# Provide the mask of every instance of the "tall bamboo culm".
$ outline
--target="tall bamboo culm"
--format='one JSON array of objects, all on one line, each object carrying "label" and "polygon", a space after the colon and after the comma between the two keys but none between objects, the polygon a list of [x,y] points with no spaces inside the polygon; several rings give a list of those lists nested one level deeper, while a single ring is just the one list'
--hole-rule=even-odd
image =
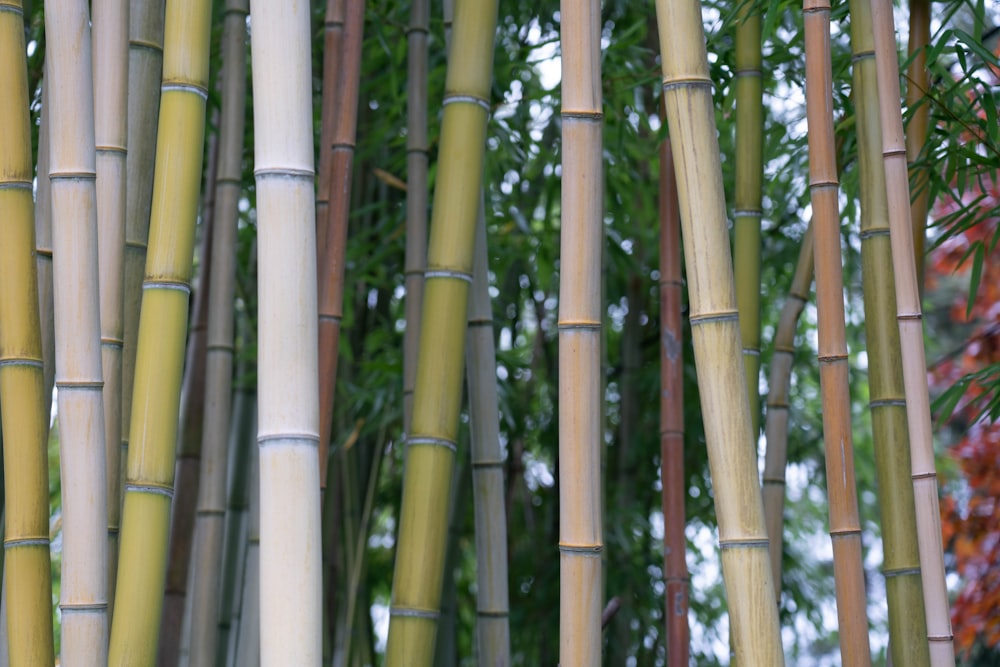
[{"label": "tall bamboo culm", "polygon": [[659,200],[660,235],[660,316],[661,338],[660,352],[661,374],[660,428],[662,504],[664,519],[664,572],[666,587],[666,609],[667,665],[689,665],[690,633],[688,622],[689,596],[689,578],[686,564],[685,511],[686,484],[684,470],[683,370],[681,238],[677,186],[670,140],[664,139],[660,148]]},{"label": "tall bamboo culm", "polygon": [[[234,639],[234,659],[230,664],[236,666],[260,664],[260,607],[259,603],[260,579],[260,539],[259,447],[251,445],[249,455],[249,510],[243,572],[241,584],[242,588],[240,618]],[[256,433],[257,400],[253,395],[251,410],[253,414],[253,432]]]},{"label": "tall bamboo culm", "polygon": [[260,407],[258,429],[260,477],[260,588],[261,666],[319,665],[322,658],[322,590],[320,518],[319,403],[317,388],[317,327],[316,242],[311,88],[310,3],[300,0],[286,3],[269,0],[251,0],[251,17],[254,27],[251,41],[254,98],[255,162],[258,213],[259,265],[258,393]]},{"label": "tall bamboo culm", "polygon": [[45,9],[50,81],[50,174],[52,203],[55,304],[56,366],[60,427],[60,450],[63,509],[63,561],[60,607],[62,614],[62,665],[104,665],[107,660],[107,521],[99,309],[93,96],[89,15],[87,3],[80,0],[48,0]]},{"label": "tall bamboo culm", "polygon": [[719,530],[723,574],[728,600],[735,659],[742,665],[784,665],[776,606],[773,601],[768,546],[743,365],[719,154],[700,3],[683,0],[658,0],[656,6],[663,66],[663,89],[676,172],[686,262],[691,326]]},{"label": "tall bamboo culm", "polygon": [[781,593],[784,512],[789,414],[789,392],[791,373],[795,350],[794,341],[798,320],[808,300],[814,265],[813,228],[811,222],[800,242],[800,250],[790,289],[782,309],[774,338],[774,346],[769,375],[765,428],[766,448],[762,485],[762,491],[765,517],[770,544],[770,557],[776,602],[780,605]]},{"label": "tall bamboo culm", "polygon": [[817,291],[819,368],[823,401],[823,426],[829,511],[842,664],[856,666],[871,664],[861,538],[853,458],[842,266],[838,197],[839,193],[833,125],[832,81],[830,47],[830,5],[828,0],[805,0],[803,6],[805,32],[810,193],[813,211],[815,264]]},{"label": "tall bamboo culm", "polygon": [[0,227],[4,241],[0,246],[0,320],[4,323],[0,331],[0,412],[3,416],[4,549],[3,562],[4,572],[3,590],[7,606],[6,622],[8,658],[13,665],[49,665],[54,663],[50,564],[49,559],[47,430],[49,415],[45,410],[44,387],[34,235],[31,140],[25,38],[21,0],[1,0],[0,5],[0,90],[5,91],[0,101],[0,199]]},{"label": "tall bamboo culm", "polygon": [[491,302],[489,294],[487,235],[484,210],[481,202],[478,216],[468,320],[468,385],[470,412],[471,457],[475,518],[477,577],[477,616],[476,631],[479,663],[492,667],[509,667],[510,653],[506,515],[503,454],[500,446],[498,402],[496,380],[496,360]]},{"label": "tall bamboo culm", "polygon": [[116,572],[120,521],[120,466],[122,387],[123,306],[127,155],[127,113],[129,0],[94,0],[93,5],[95,123],[97,188],[98,246],[100,266],[100,311],[107,490],[108,588],[109,609],[113,609],[114,581]]},{"label": "tall bamboo culm", "polygon": [[736,294],[752,423],[753,445],[755,451],[759,435],[760,413],[759,375],[760,371],[761,234],[763,155],[763,115],[761,55],[761,15],[751,0],[740,0],[735,35],[736,155],[734,229],[734,269],[736,277]]},{"label": "tall bamboo culm", "polygon": [[459,420],[469,286],[472,272],[476,214],[479,204],[497,14],[497,0],[460,0],[456,5],[451,48],[463,57],[449,60],[441,134],[440,158],[434,201],[425,288],[412,421],[407,438],[407,452],[385,665],[430,665],[433,658],[447,539],[447,515]]},{"label": "tall bamboo culm", "polygon": [[115,613],[112,627],[109,665],[153,664],[157,652],[174,476],[174,469],[195,230],[202,161],[207,96],[210,5],[206,0],[175,0],[166,8],[162,84],[148,250],[141,305],[128,454]]},{"label": "tall bamboo culm", "polygon": [[851,24],[859,179],[861,194],[861,253],[871,415],[884,555],[882,571],[885,581],[889,620],[889,648],[894,664],[920,667],[930,665],[917,539],[913,486],[909,476],[911,465],[906,426],[906,413],[898,327],[893,319],[896,308],[892,268],[884,171],[882,165],[878,96],[871,26],[871,6],[864,0],[850,0]]},{"label": "tall bamboo culm", "polygon": [[560,240],[559,353],[559,436],[560,664],[581,666],[601,664],[601,642],[603,522],[601,474],[602,383],[601,362],[602,309],[601,294],[603,225],[602,98],[600,59],[600,3],[596,0],[576,2],[561,1],[562,94],[562,218]]},{"label": "tall bamboo culm", "polygon": [[221,571],[227,495],[228,450],[232,389],[234,334],[234,304],[236,272],[236,246],[240,196],[242,191],[242,165],[246,108],[247,28],[248,0],[228,0],[224,8],[222,101],[214,203],[211,254],[212,278],[209,284],[204,416],[191,578],[190,649],[188,660],[193,665],[210,665],[215,660],[219,627]]},{"label": "tall bamboo culm", "polygon": [[944,567],[937,478],[934,457],[921,310],[914,258],[913,232],[910,219],[910,193],[900,105],[899,73],[891,1],[871,0],[882,139],[883,160],[887,192],[891,246],[906,403],[922,582],[932,665],[949,667],[955,664],[952,633]]},{"label": "tall bamboo culm", "polygon": [[908,161],[910,165],[910,181],[913,187],[910,213],[914,248],[915,267],[919,292],[923,293],[924,275],[926,226],[930,203],[929,181],[927,170],[913,164],[920,159],[928,136],[930,104],[926,97],[930,87],[930,78],[927,62],[926,48],[930,42],[930,24],[931,0],[909,0],[909,36],[907,45],[909,61],[906,90],[906,104],[911,114],[905,139]]},{"label": "tall bamboo culm", "polygon": [[50,426],[51,407],[55,376],[54,292],[53,286],[51,196],[49,173],[49,128],[51,114],[47,106],[48,92],[48,76],[46,72],[42,82],[42,107],[40,114],[38,140],[38,154],[35,173],[36,185],[34,219],[37,275],[44,385],[43,403],[44,407],[46,435]]}]

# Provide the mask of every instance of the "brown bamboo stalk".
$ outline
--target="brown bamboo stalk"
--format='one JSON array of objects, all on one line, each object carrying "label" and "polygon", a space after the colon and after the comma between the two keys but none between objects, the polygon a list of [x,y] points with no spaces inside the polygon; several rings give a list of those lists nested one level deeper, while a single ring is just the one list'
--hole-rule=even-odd
[{"label": "brown bamboo stalk", "polygon": [[830,5],[828,0],[803,0],[806,52],[807,110],[811,201],[813,210],[815,266],[816,270],[820,376],[823,399],[823,423],[831,538],[833,543],[834,571],[842,665],[871,664],[860,528],[853,458],[843,282],[840,243],[839,191],[833,125],[832,78],[830,54]]},{"label": "brown bamboo stalk", "polygon": [[934,457],[921,310],[914,256],[913,230],[908,216],[910,209],[909,183],[901,113],[898,64],[891,3],[884,0],[871,0],[884,165],[888,200],[890,235],[905,388],[913,483],[917,513],[917,527],[924,598],[932,665],[950,667],[955,661],[944,566],[937,480]]},{"label": "brown bamboo stalk", "polygon": [[911,113],[906,139],[907,159],[910,165],[910,176],[913,193],[910,211],[914,250],[915,266],[919,292],[923,292],[926,229],[930,200],[929,180],[927,170],[913,165],[920,158],[928,137],[930,107],[925,97],[930,88],[930,75],[927,66],[926,48],[930,42],[930,24],[931,0],[909,0],[909,26],[908,53],[910,61],[907,74],[906,103]]},{"label": "brown bamboo stalk", "polygon": [[39,126],[38,153],[35,175],[36,179],[35,222],[36,263],[38,275],[38,289],[44,384],[44,400],[46,419],[46,433],[48,433],[55,376],[55,348],[52,251],[51,186],[48,174],[49,168],[49,157],[50,111],[47,106],[48,92],[47,73],[43,78]]},{"label": "brown bamboo stalk", "polygon": [[657,18],[663,62],[663,88],[676,172],[687,270],[692,336],[718,520],[723,576],[728,598],[734,652],[739,665],[783,665],[777,610],[770,595],[772,587],[766,532],[742,357],[718,145],[700,3],[677,0],[657,0]]},{"label": "brown bamboo stalk", "polygon": [[682,305],[681,236],[677,184],[669,138],[665,138],[660,147],[659,202],[660,234],[660,283],[661,371],[660,428],[662,504],[664,522],[664,575],[666,586],[665,604],[667,665],[689,665],[690,633],[688,622],[689,596],[689,578],[686,564],[685,511],[686,483],[684,469],[684,447]]},{"label": "brown bamboo stalk", "polygon": [[324,21],[323,73],[321,88],[321,116],[316,205],[318,280],[322,280],[322,252],[326,245],[325,236],[328,226],[330,191],[330,175],[333,153],[331,149],[333,128],[336,121],[337,112],[336,93],[339,79],[341,75],[340,66],[343,61],[343,45],[344,17],[346,0],[327,0]]},{"label": "brown bamboo stalk", "polygon": [[[259,447],[250,446],[249,478],[249,510],[246,551],[242,586],[240,619],[235,639],[234,665],[238,666],[259,664],[260,658],[260,589],[259,584],[260,564],[260,520]],[[257,400],[252,398],[253,430],[256,433]]]}]

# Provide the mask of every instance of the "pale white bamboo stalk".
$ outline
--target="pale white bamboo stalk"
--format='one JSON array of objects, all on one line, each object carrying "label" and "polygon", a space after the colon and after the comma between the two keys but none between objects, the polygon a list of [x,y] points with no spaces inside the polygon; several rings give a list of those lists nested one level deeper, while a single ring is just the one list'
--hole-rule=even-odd
[{"label": "pale white bamboo stalk", "polygon": [[86,0],[49,0],[44,4],[50,79],[50,171],[52,203],[55,303],[56,367],[60,428],[60,448],[63,520],[63,552],[60,606],[62,614],[62,666],[107,665],[108,620],[107,605],[107,510],[100,330],[95,173],[95,135],[89,12]]},{"label": "pale white bamboo stalk", "polygon": [[260,472],[260,591],[261,663],[264,667],[320,665],[322,655],[322,586],[318,443],[319,415],[316,367],[318,362],[314,183],[309,2],[301,1],[251,0],[256,182],[257,186],[259,281],[258,373]]},{"label": "pale white bamboo stalk", "polygon": [[[43,76],[36,174],[36,199],[35,203],[36,261],[38,276],[40,324],[41,332],[45,403],[47,407],[45,414],[50,416],[55,374],[55,348],[53,288],[51,202],[49,171],[49,120],[51,115],[47,105],[48,95],[48,69],[45,65],[45,72]],[[50,427],[47,420],[46,428]]]},{"label": "pale white bamboo stalk", "polygon": [[934,457],[921,308],[915,264],[913,234],[910,218],[909,176],[901,113],[898,59],[893,24],[893,8],[889,0],[871,0],[884,164],[889,210],[890,237],[897,306],[911,454],[911,465],[917,514],[917,529],[922,583],[932,666],[952,667],[955,660],[944,567],[937,478]]}]

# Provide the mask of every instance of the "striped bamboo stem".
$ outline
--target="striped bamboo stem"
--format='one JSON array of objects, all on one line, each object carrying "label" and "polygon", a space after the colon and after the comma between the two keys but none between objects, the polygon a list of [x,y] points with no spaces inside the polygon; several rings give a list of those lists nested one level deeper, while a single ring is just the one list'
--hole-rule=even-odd
[{"label": "striped bamboo stem", "polygon": [[112,627],[109,665],[151,664],[156,656],[163,601],[161,594],[165,573],[188,308],[207,98],[210,3],[204,0],[173,0],[166,10],[164,38],[163,75],[148,249],[139,325],[126,478],[115,613]]},{"label": "striped bamboo stem", "polygon": [[89,11],[86,1],[48,0],[45,13],[50,79],[50,170],[53,229],[55,333],[56,339],[56,385],[59,389],[60,451],[63,510],[63,562],[60,604],[62,615],[62,665],[105,665],[107,653],[107,521],[99,314],[94,125]]},{"label": "striped bamboo stem", "polygon": [[666,586],[665,604],[667,665],[689,665],[690,635],[688,620],[689,598],[689,578],[686,564],[685,511],[686,484],[684,470],[682,299],[681,241],[677,186],[670,140],[666,137],[660,147],[659,204],[660,234],[660,286],[661,368],[660,429],[662,504],[664,520],[664,575]]},{"label": "striped bamboo stem", "polygon": [[896,310],[894,281],[892,269],[885,181],[881,152],[882,145],[871,21],[871,6],[864,0],[850,0],[856,119],[861,210],[862,283],[865,306],[865,326],[868,355],[870,405],[880,505],[884,560],[883,567],[889,618],[889,647],[894,664],[918,667],[930,665],[918,550],[913,486],[909,476],[911,465],[906,426],[906,415],[899,333],[894,317]]},{"label": "striped bamboo stem", "polygon": [[251,40],[253,80],[259,267],[258,389],[260,405],[258,432],[260,476],[260,663],[265,667],[284,665],[319,665],[322,658],[322,589],[320,517],[319,406],[317,387],[317,325],[316,244],[309,2],[251,0],[251,18],[254,28]]},{"label": "striped bamboo stem", "polygon": [[880,0],[873,0],[871,4],[882,137],[883,160],[888,202],[890,236],[906,403],[922,582],[932,665],[950,667],[955,661],[944,568],[937,479],[934,457],[921,310],[914,258],[913,230],[909,220],[910,194],[901,112],[898,65],[891,3]]},{"label": "striped bamboo stem", "polygon": [[700,3],[675,0],[657,0],[657,18],[663,62],[663,88],[676,172],[686,262],[692,336],[718,520],[723,574],[728,599],[735,660],[742,665],[783,665],[777,610],[770,595],[773,587],[745,379],[726,220],[726,212]]},{"label": "striped bamboo stem", "polygon": [[0,322],[0,412],[3,416],[3,566],[4,574],[3,591],[8,609],[5,620],[8,656],[13,665],[48,665],[54,663],[50,564],[49,559],[47,430],[49,414],[45,411],[44,386],[34,234],[31,139],[24,25],[21,0],[0,0],[0,90],[6,91],[0,101],[0,199],[0,227],[4,241],[0,246]]},{"label": "striped bamboo stem", "polygon": [[911,114],[905,140],[907,152],[907,159],[910,164],[910,179],[913,191],[910,211],[918,289],[922,295],[924,284],[924,274],[926,227],[930,203],[929,180],[927,170],[914,165],[920,158],[928,138],[930,106],[925,97],[930,88],[930,76],[927,64],[926,48],[930,42],[930,24],[931,0],[909,0],[909,30],[908,47],[909,65],[907,73],[906,104]]},{"label": "striped bamboo stem", "polygon": [[248,0],[227,0],[224,11],[222,102],[215,188],[211,250],[212,277],[207,298],[209,316],[206,342],[205,409],[202,435],[199,483],[191,568],[190,663],[194,665],[213,665],[217,649],[220,607],[220,587],[226,508],[226,486],[232,388],[234,332],[233,300],[235,295],[237,230],[239,215],[246,107],[247,30]]},{"label": "striped bamboo stem", "polygon": [[418,367],[411,428],[407,436],[407,453],[393,586],[386,666],[432,664],[447,538],[447,513],[458,428],[469,284],[472,271],[476,211],[479,204],[497,14],[497,0],[462,0],[456,4],[452,48],[463,57],[449,61],[441,134],[440,158],[434,201],[421,326]]},{"label": "striped bamboo stem", "polygon": [[765,428],[766,450],[762,484],[763,503],[770,546],[770,555],[775,598],[780,605],[781,593],[784,509],[789,413],[789,392],[791,373],[795,350],[794,339],[798,321],[808,300],[814,265],[813,228],[811,222],[800,242],[800,250],[790,289],[782,309],[774,338],[774,346],[769,375]]}]

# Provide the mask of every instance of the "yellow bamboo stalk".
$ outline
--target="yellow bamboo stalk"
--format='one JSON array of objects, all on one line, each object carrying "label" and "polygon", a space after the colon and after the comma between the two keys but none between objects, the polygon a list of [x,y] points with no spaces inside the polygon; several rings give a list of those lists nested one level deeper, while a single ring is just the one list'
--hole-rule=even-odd
[{"label": "yellow bamboo stalk", "polygon": [[31,142],[24,26],[21,0],[0,0],[0,90],[5,91],[0,101],[0,191],[0,231],[4,240],[0,247],[0,315],[0,411],[3,415],[4,549],[3,565],[4,573],[3,592],[8,609],[6,616],[7,652],[13,665],[48,665],[54,663],[50,564],[49,560],[47,426],[36,270],[33,209]]},{"label": "yellow bamboo stalk", "polygon": [[924,149],[928,135],[930,106],[925,97],[930,88],[930,75],[927,66],[926,48],[930,41],[930,22],[931,0],[909,0],[909,36],[907,46],[910,63],[907,71],[906,103],[911,112],[906,139],[907,159],[910,164],[910,178],[914,190],[910,210],[918,291],[922,294],[924,283],[925,246],[927,218],[930,204],[929,176],[927,170],[914,166]]},{"label": "yellow bamboo stalk", "polygon": [[107,522],[99,310],[93,97],[88,3],[78,0],[50,0],[46,5],[46,30],[51,79],[49,88],[51,109],[50,162],[54,252],[56,363],[60,427],[60,451],[63,509],[63,564],[60,603],[62,614],[62,665],[105,665],[107,652]]},{"label": "yellow bamboo stalk", "polygon": [[872,0],[871,4],[882,136],[883,159],[888,201],[890,236],[903,369],[913,482],[917,515],[917,526],[922,582],[932,665],[949,667],[955,664],[952,633],[944,568],[937,479],[934,458],[920,300],[914,258],[913,230],[909,219],[910,201],[908,174],[901,113],[898,65],[891,3],[880,0]]},{"label": "yellow bamboo stalk", "polygon": [[463,57],[449,60],[442,123],[440,157],[429,246],[412,421],[407,438],[407,453],[393,586],[386,666],[430,665],[433,658],[447,539],[447,513],[458,428],[469,284],[471,279],[476,213],[479,202],[497,12],[497,0],[462,0],[456,4],[452,48]]},{"label": "yellow bamboo stalk", "polygon": [[860,529],[854,472],[844,307],[837,169],[833,125],[832,78],[830,54],[830,5],[828,0],[804,0],[803,6],[806,50],[807,110],[811,204],[813,209],[814,243],[819,331],[818,347],[823,406],[823,424],[831,539],[833,544],[834,571],[842,665],[870,665],[870,651]]},{"label": "yellow bamboo stalk", "polygon": [[319,401],[317,389],[317,311],[315,207],[311,88],[310,15],[308,1],[251,0],[252,56],[259,253],[259,412],[258,440],[260,448],[260,589],[261,664],[265,667],[284,665],[319,665],[322,657],[322,594],[319,455]]},{"label": "yellow bamboo stalk", "polygon": [[210,665],[215,660],[219,629],[218,623],[225,509],[233,366],[234,325],[233,304],[235,292],[237,227],[239,216],[246,103],[247,28],[248,0],[227,0],[224,11],[223,42],[223,89],[213,217],[211,252],[212,279],[209,284],[205,392],[206,402],[202,435],[198,499],[195,522],[191,585],[190,647],[189,660],[192,665]]},{"label": "yellow bamboo stalk", "polygon": [[600,3],[595,0],[578,3],[565,0],[560,4],[563,77],[562,90],[562,217],[560,243],[559,354],[560,665],[600,665],[601,641],[603,523],[601,495],[601,422],[602,406],[601,343],[602,314],[601,293],[603,225],[602,103],[600,59]]},{"label": "yellow bamboo stalk", "polygon": [[143,288],[131,418],[115,614],[112,628],[109,665],[153,664],[156,655],[166,560],[181,382],[204,135],[205,106],[207,97],[210,3],[204,0],[172,0],[165,17],[165,45],[148,254]]},{"label": "yellow bamboo stalk", "polygon": [[719,529],[723,575],[728,599],[735,659],[742,665],[783,665],[783,659],[776,606],[773,602],[768,546],[742,359],[718,147],[700,3],[677,0],[657,0],[657,18],[663,62],[664,96],[676,170],[689,291],[691,327]]},{"label": "yellow bamboo stalk", "polygon": [[794,339],[798,320],[808,300],[814,265],[813,228],[811,222],[800,242],[800,250],[788,297],[783,306],[774,338],[774,349],[770,366],[765,427],[766,443],[765,463],[762,480],[765,517],[770,544],[770,557],[776,602],[780,603],[781,591],[784,511],[789,411],[789,390],[792,364],[794,360]]},{"label": "yellow bamboo stalk", "polygon": [[95,120],[98,232],[100,272],[100,309],[104,416],[108,519],[107,528],[108,550],[108,608],[113,609],[120,518],[120,507],[117,501],[120,495],[121,395],[123,328],[123,306],[126,187],[128,50],[129,0],[94,0],[93,7]]},{"label": "yellow bamboo stalk", "polygon": [[862,282],[865,305],[865,325],[868,356],[870,404],[880,503],[884,560],[883,567],[889,618],[889,650],[895,664],[917,667],[930,665],[920,572],[913,487],[909,475],[911,464],[906,428],[906,411],[898,327],[893,320],[896,307],[892,269],[885,181],[881,152],[882,145],[871,21],[871,6],[864,0],[850,0],[852,48],[861,207]]}]

